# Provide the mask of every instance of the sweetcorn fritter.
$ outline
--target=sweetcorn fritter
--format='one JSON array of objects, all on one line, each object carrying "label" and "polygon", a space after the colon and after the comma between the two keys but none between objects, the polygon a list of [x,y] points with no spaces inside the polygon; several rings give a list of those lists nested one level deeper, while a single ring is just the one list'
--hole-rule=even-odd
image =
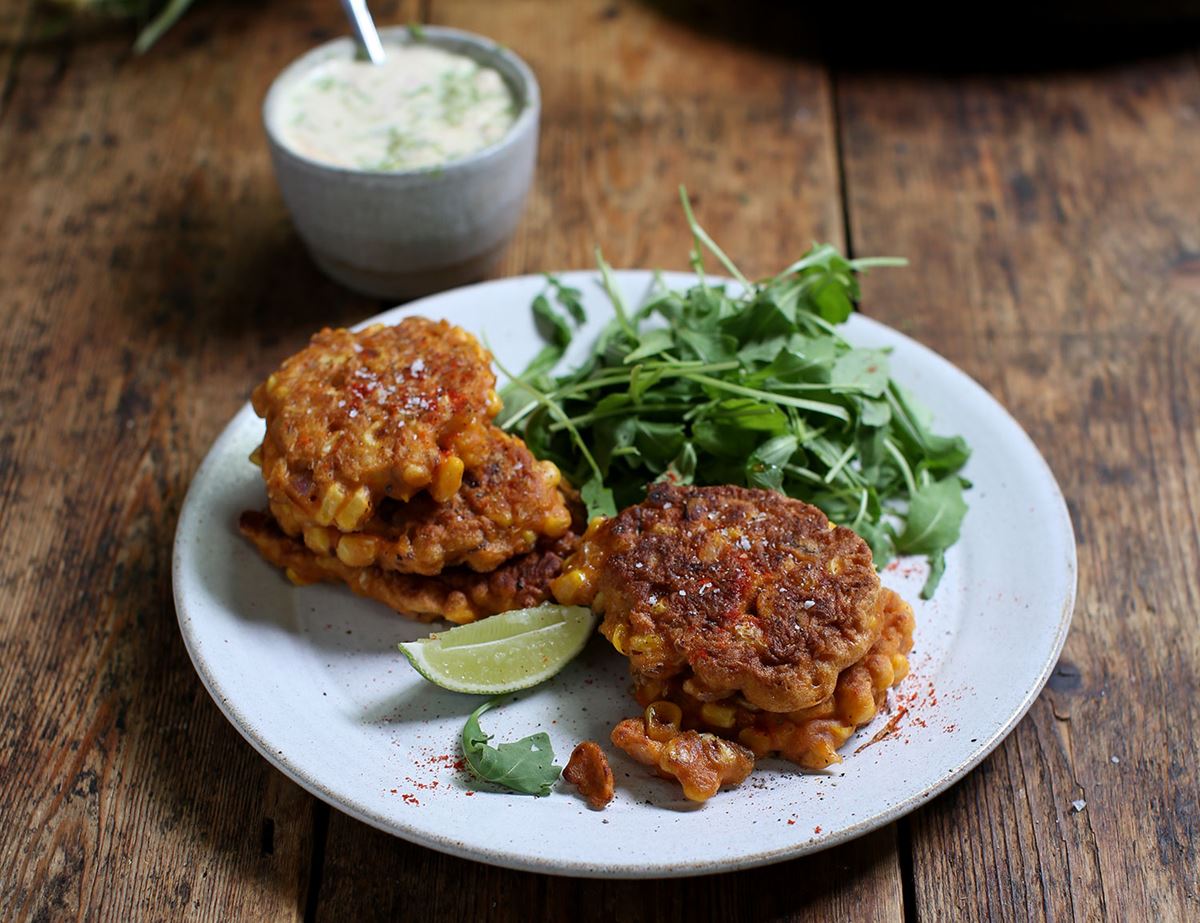
[{"label": "sweetcorn fritter", "polygon": [[646,707],[642,716],[621,721],[611,734],[613,743],[637,761],[652,767],[658,774],[678,780],[689,800],[705,801],[724,784],[735,785],[746,778],[756,759],[777,755],[809,770],[820,770],[842,760],[837,751],[858,728],[870,722],[885,705],[889,688],[902,680],[908,671],[907,653],[911,650],[914,621],[911,608],[894,591],[884,588],[883,631],[864,657],[841,672],[832,695],[818,704],[789,713],[763,711],[738,696],[715,702],[702,700],[689,693],[687,681],[674,680],[639,688],[639,702]]},{"label": "sweetcorn fritter", "polygon": [[404,503],[385,498],[359,532],[344,533],[331,526],[312,525],[291,503],[272,500],[269,507],[279,525],[290,535],[303,538],[309,549],[320,554],[333,554],[350,567],[377,566],[388,571],[435,576],[447,567],[465,565],[479,572],[491,571],[509,559],[532,551],[541,539],[561,537],[572,526],[572,512],[560,487],[561,475],[553,462],[536,460],[521,440],[491,426],[487,441],[488,451],[485,461],[464,471],[459,489],[442,504],[425,492]]},{"label": "sweetcorn fritter", "polygon": [[883,597],[868,545],[851,530],[831,524],[820,509],[774,492],[732,486],[686,487],[662,483],[653,485],[645,501],[592,525],[552,591],[561,603],[588,605],[603,616],[601,631],[629,660],[639,698],[672,678],[680,681],[695,698],[713,702],[736,695],[763,711],[790,712],[816,705],[831,696],[840,672],[863,657],[880,634]]},{"label": "sweetcorn fritter", "polygon": [[252,406],[266,421],[266,434],[258,456],[271,501],[289,504],[306,522],[350,532],[361,528],[384,497],[405,501],[425,489],[440,503],[457,493],[465,469],[478,466],[487,458],[489,422],[501,408],[488,353],[471,334],[445,322],[410,316],[395,326],[377,324],[357,332],[327,328],[314,335],[308,347],[290,357],[252,393]]},{"label": "sweetcorn fritter", "polygon": [[444,619],[461,624],[504,611],[537,605],[550,599],[549,582],[561,572],[563,562],[577,544],[577,534],[569,531],[555,539],[544,539],[535,550],[508,561],[489,573],[478,573],[464,567],[449,568],[435,576],[404,574],[373,567],[350,567],[336,556],[314,553],[299,540],[286,534],[268,513],[247,511],[239,518],[239,528],[268,562],[284,570],[291,582],[301,585],[319,582],[345,583],[356,594],[382,602],[401,614],[422,622]]}]

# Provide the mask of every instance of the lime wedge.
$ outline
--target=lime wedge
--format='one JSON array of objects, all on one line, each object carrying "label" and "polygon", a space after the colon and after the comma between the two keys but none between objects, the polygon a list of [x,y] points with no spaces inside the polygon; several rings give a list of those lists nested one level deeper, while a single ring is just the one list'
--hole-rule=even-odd
[{"label": "lime wedge", "polygon": [[538,607],[511,611],[432,635],[428,638],[399,645],[399,649],[423,677],[441,687],[456,692],[493,695],[529,688],[554,676],[581,651],[593,631],[595,618],[587,608],[547,604]]}]

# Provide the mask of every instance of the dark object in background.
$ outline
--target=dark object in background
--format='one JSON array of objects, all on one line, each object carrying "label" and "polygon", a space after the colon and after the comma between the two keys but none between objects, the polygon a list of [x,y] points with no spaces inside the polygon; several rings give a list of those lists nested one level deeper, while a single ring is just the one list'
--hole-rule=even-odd
[{"label": "dark object in background", "polygon": [[641,0],[648,5],[701,31],[720,35],[781,54],[818,58],[845,70],[981,71],[1031,71],[1098,66],[1127,59],[1186,50],[1200,44],[1200,0],[1056,0],[985,5],[862,3],[832,5],[759,0]]}]

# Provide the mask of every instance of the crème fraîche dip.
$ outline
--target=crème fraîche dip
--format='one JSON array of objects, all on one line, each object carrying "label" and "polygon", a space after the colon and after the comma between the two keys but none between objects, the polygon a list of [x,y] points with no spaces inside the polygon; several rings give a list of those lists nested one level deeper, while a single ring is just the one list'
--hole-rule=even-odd
[{"label": "cr\u00e8me fra\u00eeche dip", "polygon": [[381,65],[351,58],[326,60],[293,84],[282,101],[277,124],[281,141],[299,155],[327,164],[365,171],[392,172],[435,167],[472,155],[496,143],[512,128],[520,109],[505,79],[495,70],[467,56],[419,42],[386,45],[387,58]]}]

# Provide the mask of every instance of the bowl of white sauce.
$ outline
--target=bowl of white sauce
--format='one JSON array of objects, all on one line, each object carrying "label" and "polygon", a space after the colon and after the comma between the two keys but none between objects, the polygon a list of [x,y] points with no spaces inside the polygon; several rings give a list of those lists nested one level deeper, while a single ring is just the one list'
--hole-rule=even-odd
[{"label": "bowl of white sauce", "polygon": [[540,102],[539,86],[530,68],[516,55],[487,38],[451,28],[429,26],[417,31],[402,27],[379,30],[388,58],[379,66],[357,58],[351,38],[336,39],[301,56],[278,76],[267,93],[262,115],[280,191],[300,235],[318,266],[330,277],[357,291],[380,298],[405,299],[481,279],[496,262],[517,226],[531,184],[536,158]]}]

